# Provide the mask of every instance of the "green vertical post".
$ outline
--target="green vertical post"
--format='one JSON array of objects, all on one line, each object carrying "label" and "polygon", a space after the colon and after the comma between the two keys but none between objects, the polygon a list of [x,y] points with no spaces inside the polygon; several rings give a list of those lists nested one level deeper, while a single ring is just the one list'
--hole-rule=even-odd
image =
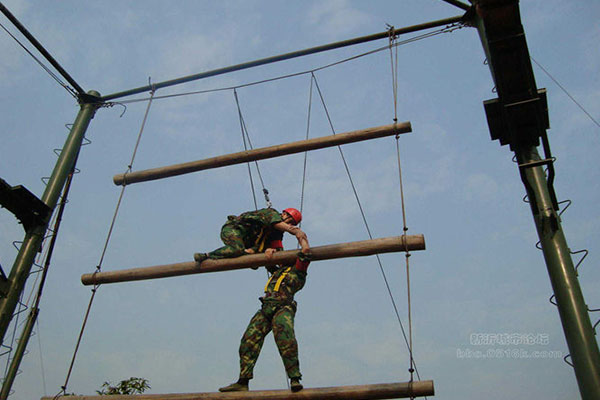
[{"label": "green vertical post", "polygon": [[22,331],[21,338],[16,348],[6,376],[5,376],[0,394],[0,400],[6,400],[10,394],[11,388],[17,374],[19,366],[24,355],[28,343],[28,339],[31,335],[40,310],[37,307],[32,309],[29,315],[25,326]]},{"label": "green vertical post", "polygon": [[[522,167],[521,174],[529,197],[534,219],[555,297],[565,336],[568,346],[582,398],[586,400],[595,400],[600,399],[600,352],[594,336],[595,335],[574,266],[568,245],[560,223],[560,218],[554,208],[549,191],[545,172],[542,166]],[[515,150],[519,165],[523,166],[541,160],[536,147]]]},{"label": "green vertical post", "polygon": [[[519,0],[469,0],[475,8],[473,25],[477,28],[499,96],[486,111],[493,139],[499,139],[502,145],[509,144],[516,156],[519,166],[522,180],[526,189],[560,317],[582,399],[587,400],[600,400],[600,353],[570,252],[550,190],[544,167],[550,160],[541,160],[537,148],[539,136],[543,137],[548,126],[547,115],[537,89],[518,6]],[[545,153],[549,148],[549,143],[544,143]]]},{"label": "green vertical post", "polygon": [[[39,251],[50,220],[50,215],[43,224],[29,230],[26,234],[8,278],[8,292],[5,298],[0,299],[0,338],[4,343],[4,338],[21,294],[32,267],[36,255]],[[78,155],[86,130],[98,107],[99,103],[87,102],[82,105],[64,145],[41,200],[53,210],[56,206],[62,189]],[[89,91],[89,98],[96,98],[100,96],[99,92]]]}]

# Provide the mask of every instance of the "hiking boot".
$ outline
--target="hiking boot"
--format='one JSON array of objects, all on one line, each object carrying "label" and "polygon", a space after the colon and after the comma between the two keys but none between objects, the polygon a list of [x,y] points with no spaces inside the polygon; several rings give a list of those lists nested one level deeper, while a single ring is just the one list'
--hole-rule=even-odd
[{"label": "hiking boot", "polygon": [[208,258],[208,255],[205,253],[194,253],[194,259],[197,263],[201,263]]},{"label": "hiking boot", "polygon": [[303,389],[303,385],[300,383],[300,379],[298,378],[292,378],[290,382],[290,387],[292,392],[297,392]]},{"label": "hiking boot", "polygon": [[231,392],[244,391],[248,391],[248,385],[246,384],[241,384],[236,382],[224,387],[220,388],[219,389],[220,392]]}]

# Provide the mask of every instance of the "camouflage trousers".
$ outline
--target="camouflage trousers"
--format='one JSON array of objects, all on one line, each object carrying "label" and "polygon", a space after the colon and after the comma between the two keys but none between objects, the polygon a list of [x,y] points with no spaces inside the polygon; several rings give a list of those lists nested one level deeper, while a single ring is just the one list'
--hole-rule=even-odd
[{"label": "camouflage trousers", "polygon": [[210,259],[234,258],[245,254],[245,238],[248,234],[243,227],[234,223],[228,222],[222,226],[220,235],[221,239],[225,245],[207,254]]},{"label": "camouflage trousers", "polygon": [[268,333],[273,330],[274,338],[289,378],[301,378],[298,356],[298,347],[294,331],[294,319],[296,308],[295,302],[291,304],[287,303],[264,301],[261,310],[257,311],[251,320],[242,338],[239,350],[240,360],[240,378],[252,378],[255,365],[258,358],[265,338]]}]

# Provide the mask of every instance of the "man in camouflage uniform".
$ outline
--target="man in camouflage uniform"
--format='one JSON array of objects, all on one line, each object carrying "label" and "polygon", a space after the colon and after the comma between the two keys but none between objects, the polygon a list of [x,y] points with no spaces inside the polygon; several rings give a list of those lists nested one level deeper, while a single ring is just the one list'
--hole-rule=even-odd
[{"label": "man in camouflage uniform", "polygon": [[281,213],[271,208],[266,208],[258,210],[246,212],[238,216],[230,215],[221,230],[221,236],[224,246],[208,253],[194,253],[194,259],[199,263],[208,258],[213,259],[232,258],[247,254],[261,253],[265,252],[268,256],[283,248],[282,241],[284,231],[295,235],[303,251],[308,252],[309,248],[306,234],[296,226],[302,219],[301,213],[293,208],[287,208]]},{"label": "man in camouflage uniform", "polygon": [[293,295],[304,287],[311,256],[307,253],[299,252],[295,265],[267,267],[272,274],[265,287],[265,295],[260,298],[262,305],[261,309],[253,316],[242,338],[239,350],[240,362],[240,374],[237,382],[219,389],[221,392],[240,391],[248,391],[248,381],[253,378],[253,370],[261,350],[266,335],[272,330],[277,346],[285,367],[287,375],[290,379],[290,387],[293,392],[297,392],[303,388],[300,382],[301,376],[298,358],[298,347],[294,331],[294,318],[297,306]]}]

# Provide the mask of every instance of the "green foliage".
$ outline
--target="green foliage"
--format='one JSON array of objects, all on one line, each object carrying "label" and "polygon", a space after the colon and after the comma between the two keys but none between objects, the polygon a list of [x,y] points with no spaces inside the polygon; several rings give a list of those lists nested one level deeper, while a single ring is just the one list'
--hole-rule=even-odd
[{"label": "green foliage", "polygon": [[100,390],[95,391],[100,395],[116,395],[121,394],[126,395],[137,394],[141,394],[145,392],[145,390],[150,389],[149,380],[142,378],[132,377],[128,379],[120,381],[117,385],[113,386],[110,381],[104,382]]}]

